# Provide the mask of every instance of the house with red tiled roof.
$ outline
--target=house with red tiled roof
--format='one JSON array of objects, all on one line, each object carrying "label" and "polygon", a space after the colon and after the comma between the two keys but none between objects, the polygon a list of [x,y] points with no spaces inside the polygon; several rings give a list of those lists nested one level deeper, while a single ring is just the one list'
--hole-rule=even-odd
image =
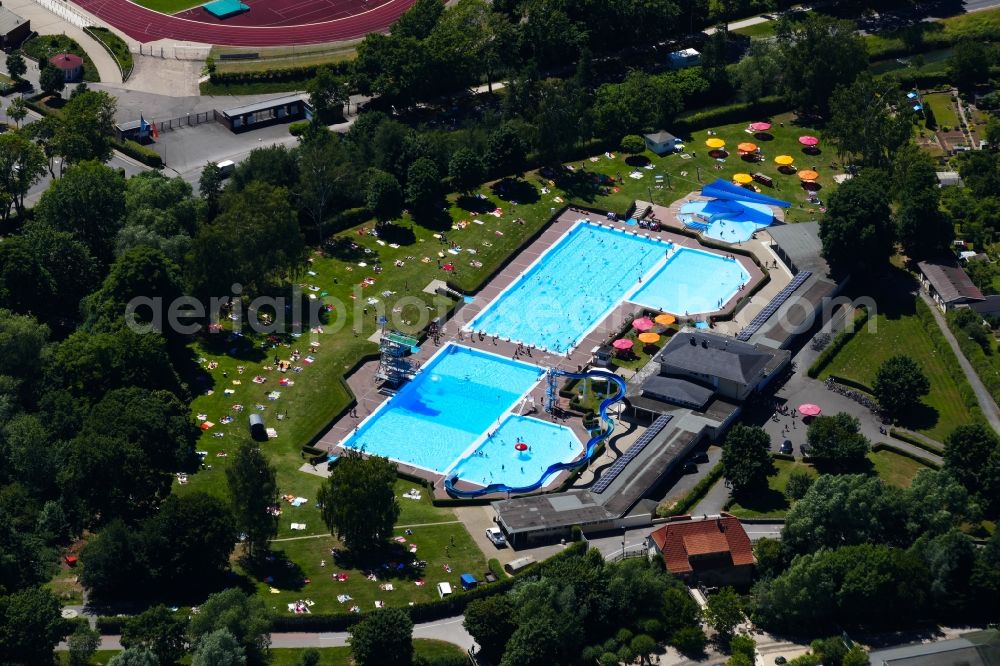
[{"label": "house with red tiled roof", "polygon": [[696,519],[689,516],[678,517],[649,534],[647,541],[651,556],[662,557],[667,570],[691,585],[702,584],[710,586],[732,585],[739,586],[748,585],[751,581],[755,562],[750,539],[738,518],[726,513]]}]

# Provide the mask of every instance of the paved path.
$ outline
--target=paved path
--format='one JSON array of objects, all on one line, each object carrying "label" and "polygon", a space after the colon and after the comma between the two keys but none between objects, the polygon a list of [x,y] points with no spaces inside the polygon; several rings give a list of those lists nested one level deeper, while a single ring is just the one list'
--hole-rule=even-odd
[{"label": "paved path", "polygon": [[990,393],[983,384],[975,370],[962,352],[958,343],[947,324],[945,317],[927,294],[921,291],[920,295],[930,309],[944,337],[950,346],[958,360],[960,366],[974,392],[982,412],[990,425],[995,431],[1000,432],[1000,409]]},{"label": "paved path", "polygon": [[[424,527],[462,523],[459,519],[451,521],[445,521],[405,525],[400,525],[394,526],[395,530],[418,527]],[[278,542],[283,542],[307,539],[322,538],[332,538],[330,534],[316,534],[312,535],[271,539],[271,543]]]}]

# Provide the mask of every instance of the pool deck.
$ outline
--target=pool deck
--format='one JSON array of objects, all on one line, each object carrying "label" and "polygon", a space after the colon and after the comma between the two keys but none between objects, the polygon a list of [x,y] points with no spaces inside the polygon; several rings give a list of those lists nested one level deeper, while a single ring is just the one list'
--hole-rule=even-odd
[{"label": "pool deck", "polygon": [[[442,328],[439,343],[429,339],[421,346],[420,352],[410,357],[416,364],[422,365],[442,346],[450,342],[515,358],[517,343],[488,336],[482,340],[460,330],[492,302],[497,295],[520,277],[537,258],[559,240],[577,220],[586,219],[639,236],[668,240],[680,246],[718,251],[701,245],[696,239],[669,231],[654,232],[625,224],[623,220],[611,221],[594,213],[569,208],[560,215],[529,245],[519,252],[476,294],[474,302],[461,304]],[[643,312],[644,308],[622,301],[565,357],[535,349],[530,356],[522,354],[518,359],[546,368],[550,367],[577,372],[588,367],[592,359],[591,349],[612,340],[633,317]],[[356,399],[356,418],[347,412],[321,436],[316,446],[337,454],[344,454],[340,442],[348,436],[389,397],[379,392],[375,377],[378,361],[372,360],[360,366],[345,379]],[[447,498],[441,474],[399,462],[399,471],[432,481],[436,497]],[[763,278],[762,270],[748,257],[734,255],[750,276],[746,290]],[[544,402],[545,384],[543,380],[529,393],[539,410],[534,416],[544,420],[554,420],[540,408]],[[583,444],[587,443],[589,436],[580,419],[572,417],[558,422],[571,428]],[[684,197],[669,208],[654,205],[654,212],[661,221],[675,220],[676,209],[690,197]],[[788,280],[781,271],[771,270],[772,280],[762,291],[777,293]],[[754,251],[762,261],[775,258],[759,240],[743,244],[743,249]],[[715,315],[731,311],[741,296],[743,290],[732,297]],[[547,487],[553,487],[563,482],[569,473],[564,472],[551,479]],[[475,484],[459,482],[458,488],[477,488]],[[736,321],[744,319],[745,306]],[[752,302],[762,298],[759,293]],[[720,323],[715,329],[724,330]]]}]

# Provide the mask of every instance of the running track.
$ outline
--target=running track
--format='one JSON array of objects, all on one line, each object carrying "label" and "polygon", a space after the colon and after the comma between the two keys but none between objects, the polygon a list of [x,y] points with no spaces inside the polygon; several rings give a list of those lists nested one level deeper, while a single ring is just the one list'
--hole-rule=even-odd
[{"label": "running track", "polygon": [[302,25],[286,26],[242,26],[203,22],[166,15],[142,7],[126,0],[73,0],[82,8],[141,43],[162,39],[231,46],[254,46],[258,47],[324,43],[360,38],[369,33],[384,31],[413,4],[416,0],[390,0],[369,10],[348,17]]}]

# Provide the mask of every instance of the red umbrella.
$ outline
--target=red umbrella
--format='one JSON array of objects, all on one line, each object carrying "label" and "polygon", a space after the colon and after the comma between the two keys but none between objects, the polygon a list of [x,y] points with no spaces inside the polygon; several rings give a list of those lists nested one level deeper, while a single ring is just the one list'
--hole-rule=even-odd
[{"label": "red umbrella", "polygon": [[805,136],[801,136],[798,140],[801,145],[808,146],[815,146],[819,143],[819,139],[813,136],[807,135]]},{"label": "red umbrella", "polygon": [[637,319],[633,320],[632,327],[640,332],[647,331],[653,328],[655,324],[652,320],[647,317],[642,317]]},{"label": "red umbrella", "polygon": [[750,129],[755,132],[763,132],[768,130],[772,127],[771,123],[765,122],[755,122],[750,124]]},{"label": "red umbrella", "polygon": [[618,339],[613,342],[612,345],[615,349],[622,350],[627,350],[632,348],[634,344],[633,340],[627,339]]},{"label": "red umbrella", "polygon": [[442,267],[445,271],[449,271],[449,272],[454,270],[454,265],[450,263],[446,263]]},{"label": "red umbrella", "polygon": [[524,442],[517,442],[515,445],[515,449],[520,452],[526,451],[528,447]]},{"label": "red umbrella", "polygon": [[798,407],[798,410],[802,415],[811,417],[820,415],[822,411],[818,405],[812,404],[806,403],[808,404],[803,404]]}]

